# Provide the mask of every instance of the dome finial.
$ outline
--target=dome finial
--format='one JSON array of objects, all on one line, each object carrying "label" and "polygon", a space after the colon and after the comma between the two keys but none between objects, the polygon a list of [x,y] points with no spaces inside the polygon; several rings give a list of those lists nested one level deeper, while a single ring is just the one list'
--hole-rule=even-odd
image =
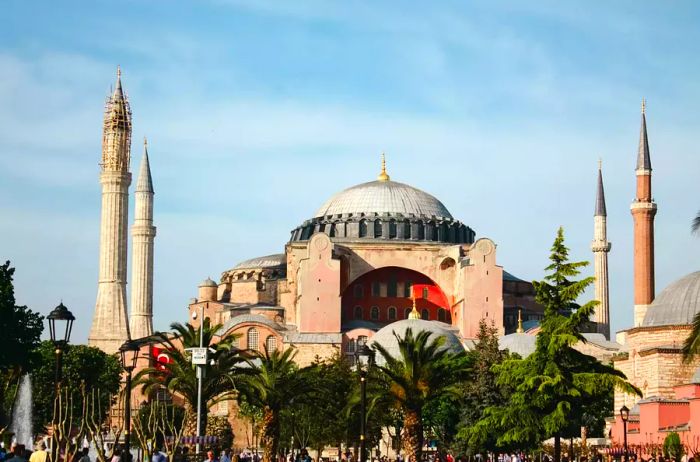
[{"label": "dome finial", "polygon": [[524,331],[522,323],[522,318],[521,313],[522,315],[522,309],[518,309],[518,326],[516,330],[516,333],[524,333]]},{"label": "dome finial", "polygon": [[389,181],[391,177],[387,174],[386,169],[386,165],[385,154],[386,153],[382,152],[381,157],[381,171],[379,175],[378,176],[378,181]]},{"label": "dome finial", "polygon": [[415,296],[411,299],[413,300],[413,304],[411,312],[409,314],[408,319],[419,319],[421,318],[420,314],[417,309],[416,304],[416,300]]}]

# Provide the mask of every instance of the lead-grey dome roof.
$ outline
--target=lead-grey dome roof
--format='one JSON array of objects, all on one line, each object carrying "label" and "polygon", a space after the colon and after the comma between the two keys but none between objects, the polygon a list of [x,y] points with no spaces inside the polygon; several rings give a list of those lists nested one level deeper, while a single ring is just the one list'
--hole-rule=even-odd
[{"label": "lead-grey dome roof", "polygon": [[360,215],[380,214],[384,213],[402,215],[407,217],[414,216],[445,218],[452,219],[453,217],[444,205],[435,197],[425,192],[406,184],[388,180],[386,181],[378,180],[357,185],[337,193],[325,202],[315,213],[314,218],[347,214]]},{"label": "lead-grey dome roof", "polygon": [[[457,353],[465,350],[454,328],[448,324],[437,321],[432,321],[420,319],[404,319],[387,325],[382,328],[373,335],[368,344],[371,348],[373,344],[378,343],[384,347],[390,355],[396,358],[400,355],[398,341],[394,334],[404,339],[407,329],[411,328],[414,336],[421,331],[427,331],[431,332],[429,342],[438,337],[445,337],[445,340],[441,348]],[[376,358],[377,364],[383,364],[384,360],[381,354],[377,354]]]},{"label": "lead-grey dome roof", "polygon": [[534,352],[536,347],[536,336],[524,333],[512,333],[499,338],[499,350],[508,350],[512,353],[517,353],[521,358],[525,358]]},{"label": "lead-grey dome roof", "polygon": [[286,254],[275,254],[253,258],[239,263],[233,268],[234,270],[243,269],[250,269],[271,268],[286,267]]},{"label": "lead-grey dome roof", "polygon": [[674,325],[687,325],[692,324],[694,316],[700,311],[700,271],[687,275],[670,284],[656,297],[652,304],[648,309],[642,323],[642,327],[648,327]]}]

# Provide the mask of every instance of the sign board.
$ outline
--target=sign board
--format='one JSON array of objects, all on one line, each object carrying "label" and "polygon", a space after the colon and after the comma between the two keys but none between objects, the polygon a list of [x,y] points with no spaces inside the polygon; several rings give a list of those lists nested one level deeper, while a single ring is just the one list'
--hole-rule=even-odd
[{"label": "sign board", "polygon": [[190,349],[192,356],[192,365],[207,365],[207,348],[192,348]]}]

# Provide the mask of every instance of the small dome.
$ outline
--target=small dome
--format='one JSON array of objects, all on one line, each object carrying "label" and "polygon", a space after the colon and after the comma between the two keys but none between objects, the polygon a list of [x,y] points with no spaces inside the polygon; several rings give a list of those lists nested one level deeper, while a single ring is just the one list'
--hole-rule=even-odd
[{"label": "small dome", "polygon": [[536,336],[523,333],[511,333],[513,334],[506,335],[499,338],[499,350],[509,350],[509,352],[518,354],[521,358],[525,358],[535,351],[536,343]]},{"label": "small dome", "polygon": [[286,267],[286,254],[282,253],[283,254],[275,254],[253,258],[239,263],[233,268],[234,270],[243,269],[277,268]]},{"label": "small dome", "polygon": [[218,284],[209,277],[207,279],[202,282],[199,286],[200,287],[218,287]]},{"label": "small dome", "polygon": [[700,271],[692,273],[681,278],[667,286],[655,299],[647,311],[642,324],[643,327],[649,327],[673,325],[687,325],[692,324],[694,316],[700,311]]},{"label": "small dome", "polygon": [[388,213],[393,216],[398,215],[408,217],[412,216],[419,217],[431,217],[453,219],[452,215],[442,203],[433,196],[409,185],[389,180],[378,180],[357,185],[335,194],[320,207],[315,214],[313,218],[346,214],[359,215],[363,214],[368,215]]},{"label": "small dome", "polygon": [[[404,319],[385,326],[373,335],[368,344],[371,348],[376,343],[381,345],[394,357],[400,356],[398,342],[394,334],[402,338],[406,336],[406,331],[410,328],[415,336],[419,331],[431,331],[430,340],[439,337],[444,337],[445,340],[441,348],[455,353],[464,351],[465,349],[460,340],[454,328],[448,324],[437,321],[431,321],[419,319]],[[383,364],[384,360],[381,354],[377,354],[376,359],[377,363]]]}]

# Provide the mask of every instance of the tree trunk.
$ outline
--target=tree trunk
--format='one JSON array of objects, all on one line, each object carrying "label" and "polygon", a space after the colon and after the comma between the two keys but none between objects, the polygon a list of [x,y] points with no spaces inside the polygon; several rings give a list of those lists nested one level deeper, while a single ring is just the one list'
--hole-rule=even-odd
[{"label": "tree trunk", "polygon": [[560,462],[561,460],[561,439],[559,434],[554,435],[554,455],[553,462]]},{"label": "tree trunk", "polygon": [[402,445],[405,452],[406,460],[409,462],[420,462],[422,457],[423,437],[423,431],[421,415],[420,411],[414,410],[405,410],[404,419],[404,426],[402,432]]},{"label": "tree trunk", "polygon": [[272,409],[266,406],[263,411],[262,426],[262,435],[260,441],[264,447],[262,462],[275,462],[278,450],[280,427],[279,415],[278,411]]}]

